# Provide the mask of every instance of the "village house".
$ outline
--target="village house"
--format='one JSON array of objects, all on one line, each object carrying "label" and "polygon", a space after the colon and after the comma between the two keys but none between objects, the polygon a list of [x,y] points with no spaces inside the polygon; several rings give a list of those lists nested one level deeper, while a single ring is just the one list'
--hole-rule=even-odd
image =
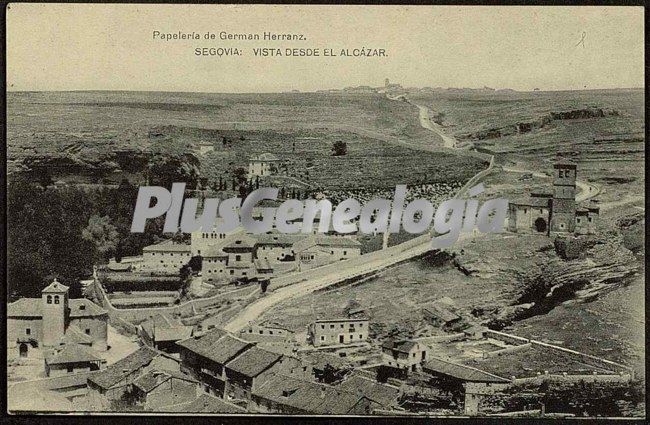
[{"label": "village house", "polygon": [[220,397],[224,396],[226,385],[226,376],[224,370],[225,365],[241,353],[255,345],[232,336],[221,329],[213,329],[200,336],[195,336],[177,343],[180,347],[181,371],[191,376],[200,382],[204,392]]},{"label": "village house", "polygon": [[534,232],[549,235],[553,233],[566,233],[589,234],[594,233],[594,224],[599,215],[599,208],[592,203],[586,208],[577,209],[576,200],[576,190],[577,164],[570,161],[561,160],[554,163],[554,171],[553,192],[535,191],[531,193],[529,198],[516,200],[509,203],[508,220],[508,230],[514,232]]},{"label": "village house", "polygon": [[157,244],[148,246],[143,248],[143,260],[140,266],[140,270],[144,272],[149,272],[159,274],[178,274],[181,268],[191,260],[191,245],[173,243],[171,240]]},{"label": "village house", "polygon": [[146,344],[156,349],[170,354],[174,354],[178,353],[180,349],[176,343],[181,340],[191,337],[193,332],[192,327],[183,325],[178,319],[172,318],[164,314],[158,314],[142,322],[138,327],[140,338]]},{"label": "village house", "polygon": [[468,415],[476,415],[480,410],[480,401],[486,395],[493,394],[501,391],[510,385],[510,380],[486,372],[469,366],[454,363],[438,358],[430,358],[422,367],[422,371],[432,376],[435,385],[439,388],[462,394],[464,398],[464,413]]},{"label": "village house", "polygon": [[231,278],[250,277],[255,277],[255,269],[253,259],[255,244],[255,239],[245,234],[234,236],[222,249],[228,256],[226,268],[227,276]]},{"label": "village house", "polygon": [[98,372],[94,373],[87,378],[88,389],[87,396],[87,405],[90,410],[99,411],[109,411],[112,403],[121,399],[126,393],[131,391],[133,382],[145,373],[152,369],[174,371],[180,371],[179,362],[171,356],[148,347],[144,346],[113,364]]},{"label": "village house", "polygon": [[28,357],[30,348],[56,348],[63,344],[73,342],[90,346],[97,351],[105,351],[107,347],[107,328],[108,316],[107,312],[86,298],[74,299],[68,299],[68,287],[55,280],[43,290],[41,298],[22,298],[7,305],[7,347],[10,353],[14,353],[21,357]]},{"label": "village house", "polygon": [[96,352],[88,347],[78,344],[71,343],[63,346],[63,348],[45,356],[45,372],[47,377],[56,377],[74,373],[95,371],[100,369],[106,361]]},{"label": "village house", "polygon": [[229,282],[229,279],[226,274],[226,268],[228,260],[228,254],[219,248],[214,246],[212,246],[203,250],[201,275],[205,281],[210,283],[223,282]]},{"label": "village house", "polygon": [[224,398],[227,400],[239,399],[237,400],[249,400],[251,391],[255,384],[256,377],[273,366],[282,359],[282,355],[253,346],[241,353],[225,365],[225,374],[226,382]]},{"label": "village house", "polygon": [[361,245],[357,240],[339,236],[327,236],[329,235],[316,236],[312,235],[295,243],[292,248],[292,254],[299,263],[299,270],[305,270],[338,261],[356,257],[361,255]]},{"label": "village house", "polygon": [[390,410],[398,407],[398,401],[402,393],[400,388],[392,385],[380,383],[367,376],[357,371],[353,371],[344,378],[336,387],[348,392],[353,393],[360,394],[372,401],[377,403],[383,409]]},{"label": "village house", "polygon": [[265,323],[257,325],[251,324],[240,331],[240,337],[248,341],[255,342],[271,342],[278,341],[287,342],[294,341],[295,339],[294,333],[281,325],[274,323]]},{"label": "village house", "polygon": [[249,160],[248,173],[248,177],[259,176],[261,177],[270,175],[277,172],[282,162],[277,156],[271,153],[264,153],[256,156],[252,156]]},{"label": "village house", "polygon": [[152,411],[156,411],[165,406],[187,403],[195,400],[198,394],[198,382],[188,376],[177,371],[151,369],[134,380],[132,386],[132,394],[136,404],[142,406],[145,410]]},{"label": "village house", "polygon": [[446,330],[451,329],[462,323],[462,317],[454,312],[455,304],[449,297],[443,297],[443,298],[436,300],[422,309],[422,314],[426,321],[435,326],[440,327]]},{"label": "village house", "polygon": [[427,360],[428,347],[418,341],[408,340],[397,341],[393,340],[388,340],[382,344],[382,355],[386,364],[391,367],[409,371],[415,371],[420,369],[423,362]]},{"label": "village house", "polygon": [[293,245],[297,242],[306,238],[306,236],[301,234],[283,234],[276,231],[268,234],[255,235],[256,243],[255,258],[268,260],[271,263],[285,262],[294,260],[294,256],[292,250]]},{"label": "village house", "polygon": [[262,381],[252,392],[251,399],[248,410],[252,412],[290,414],[315,415],[366,415],[381,407],[379,404],[356,392],[349,392],[337,387],[278,374],[267,374],[263,383]]},{"label": "village house", "polygon": [[335,319],[326,319],[318,320],[308,325],[308,342],[316,347],[364,342],[368,339],[369,323],[369,318],[339,318]]}]

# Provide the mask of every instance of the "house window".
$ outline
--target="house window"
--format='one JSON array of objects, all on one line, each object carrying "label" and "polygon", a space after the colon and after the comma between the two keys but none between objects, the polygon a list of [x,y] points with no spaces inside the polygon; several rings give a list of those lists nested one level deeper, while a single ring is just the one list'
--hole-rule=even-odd
[{"label": "house window", "polygon": [[321,341],[324,341],[325,339],[325,337],[323,336],[321,336]]},{"label": "house window", "polygon": [[25,330],[25,334],[28,335],[32,334],[31,333],[31,329],[30,328],[26,328]]},{"label": "house window", "polygon": [[67,367],[67,371],[68,373],[72,373],[74,371],[74,367],[72,365],[68,365]]},{"label": "house window", "polygon": [[359,339],[363,339],[363,337],[364,339],[363,334],[359,334]]},{"label": "house window", "polygon": [[236,261],[241,261],[241,255],[236,255],[235,258]]},{"label": "house window", "polygon": [[589,217],[588,220],[588,222],[592,222],[592,217]]},{"label": "house window", "polygon": [[54,297],[54,304],[59,304],[59,296],[57,295],[55,296]]},{"label": "house window", "polygon": [[86,328],[85,330],[85,334],[90,335],[91,331],[90,328]]},{"label": "house window", "polygon": [[47,295],[47,304],[52,304],[52,297],[51,295]]},{"label": "house window", "polygon": [[325,329],[325,326],[323,325],[321,325],[321,329]]},{"label": "house window", "polygon": [[581,223],[581,219],[580,218],[576,218],[577,223],[580,224]]},{"label": "house window", "polygon": [[85,310],[86,308],[86,306],[84,305],[80,305],[79,308],[81,310]]},{"label": "house window", "polygon": [[344,250],[343,253],[343,255],[347,255],[347,251]]},{"label": "house window", "polygon": [[332,324],[330,325],[330,329],[334,329],[335,326]]},{"label": "house window", "polygon": [[234,274],[234,270],[231,269],[230,271],[230,275],[233,275]]}]

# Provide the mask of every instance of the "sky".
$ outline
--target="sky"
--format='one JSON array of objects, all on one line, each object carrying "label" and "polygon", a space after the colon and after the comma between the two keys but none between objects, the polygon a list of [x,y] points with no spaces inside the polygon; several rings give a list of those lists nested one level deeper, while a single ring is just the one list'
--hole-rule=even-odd
[{"label": "sky", "polygon": [[[75,4],[38,4],[18,3],[9,5],[7,12],[7,90],[134,90],[212,92],[274,92],[290,90],[309,91],[360,85],[381,86],[387,78],[406,87],[487,87],[523,90],[564,90],[644,87],[644,28],[642,7],[420,6],[287,6]],[[195,32],[202,37],[207,33],[261,34],[265,32],[303,34],[306,41],[166,40],[153,39],[154,30],[162,33]],[[255,57],[253,48],[272,48],[319,48],[320,57]],[[342,57],[340,49],[385,49],[386,57]],[[196,56],[195,49],[205,47],[238,49],[240,56]],[[322,57],[324,49],[331,49],[338,56]]]}]

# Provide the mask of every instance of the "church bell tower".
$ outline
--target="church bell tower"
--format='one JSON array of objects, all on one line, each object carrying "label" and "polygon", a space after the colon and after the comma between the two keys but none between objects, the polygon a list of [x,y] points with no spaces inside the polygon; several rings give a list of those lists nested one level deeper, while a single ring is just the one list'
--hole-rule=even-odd
[{"label": "church bell tower", "polygon": [[53,347],[58,346],[65,333],[67,327],[69,314],[68,299],[68,287],[55,280],[42,291],[42,324],[43,334],[42,343],[44,347]]}]

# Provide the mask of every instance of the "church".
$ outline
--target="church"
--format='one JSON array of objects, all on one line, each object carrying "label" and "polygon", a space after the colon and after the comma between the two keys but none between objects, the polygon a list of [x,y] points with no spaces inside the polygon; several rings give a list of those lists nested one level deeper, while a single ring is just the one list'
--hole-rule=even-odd
[{"label": "church", "polygon": [[531,192],[530,198],[519,200],[509,203],[508,224],[508,230],[514,232],[529,232],[540,233],[548,235],[560,233],[571,233],[579,235],[595,233],[595,224],[599,214],[599,208],[594,202],[585,207],[578,207],[576,200],[576,189],[577,163],[565,160],[560,160],[554,164],[554,173],[553,192],[549,193],[541,191]]},{"label": "church", "polygon": [[42,291],[41,298],[22,298],[7,305],[7,347],[8,351],[15,350],[20,357],[28,357],[31,349],[40,348],[44,350],[55,351],[66,345],[72,345],[77,344],[89,347],[96,351],[107,351],[107,341],[108,312],[86,298],[68,299],[68,287],[55,280]]}]

